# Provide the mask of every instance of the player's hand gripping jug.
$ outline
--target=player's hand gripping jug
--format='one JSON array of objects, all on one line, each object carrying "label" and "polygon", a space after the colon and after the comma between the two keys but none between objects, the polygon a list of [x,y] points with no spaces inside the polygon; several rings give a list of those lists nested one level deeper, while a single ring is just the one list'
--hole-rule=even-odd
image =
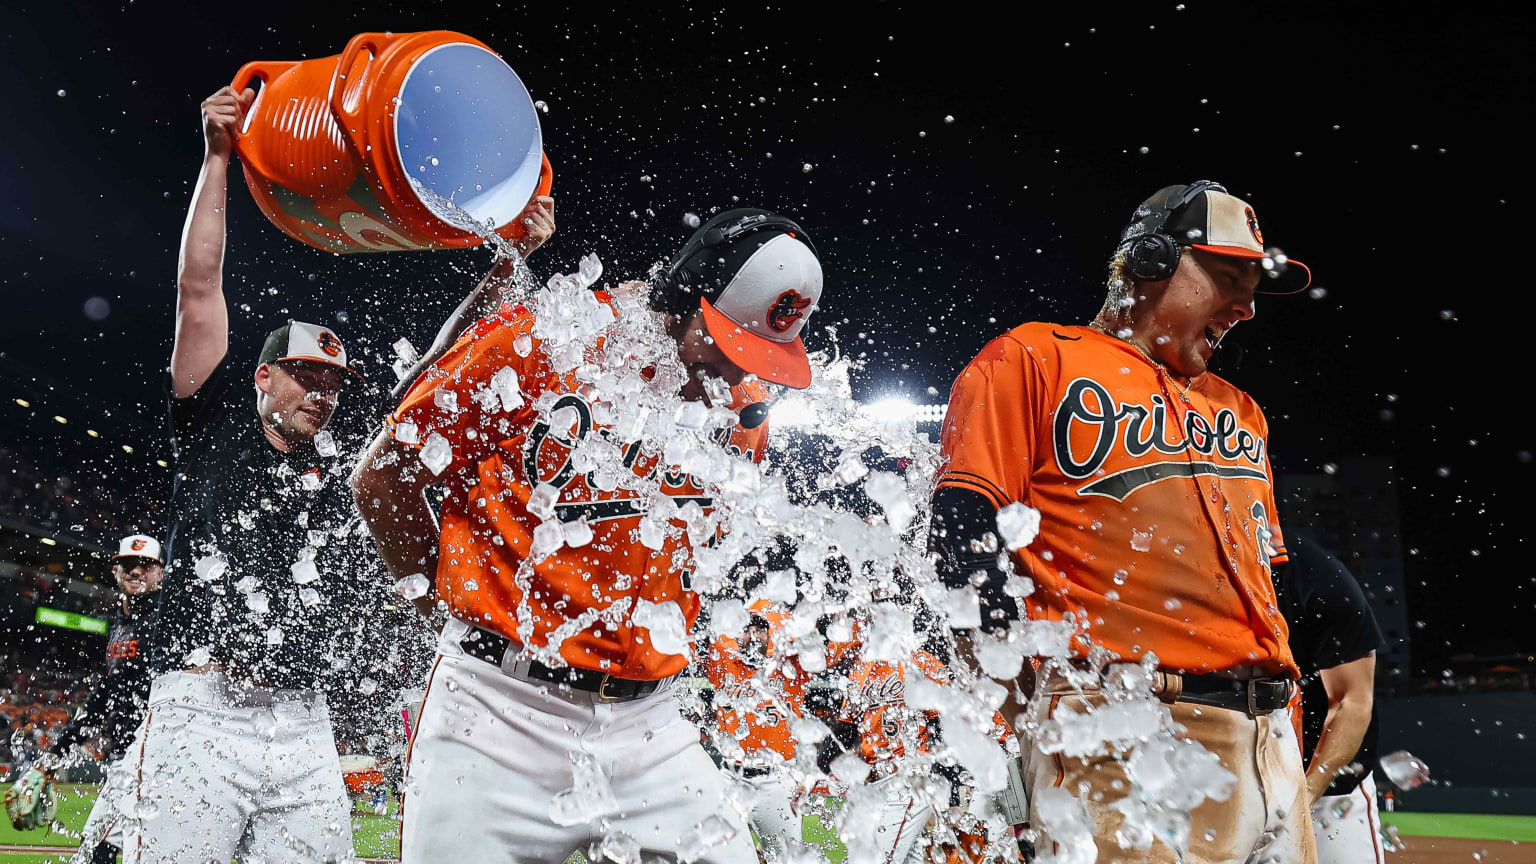
[{"label": "player's hand gripping jug", "polygon": [[516,217],[535,194],[549,194],[553,176],[544,154],[537,110],[522,82],[505,61],[478,40],[449,30],[414,33],[365,33],[354,36],[340,55],[303,61],[255,61],[242,66],[232,85],[239,91],[259,79],[261,87],[235,142],[250,190],[266,216],[288,235],[319,249],[336,252],[372,252],[477,246],[491,233],[510,239],[525,233]]}]

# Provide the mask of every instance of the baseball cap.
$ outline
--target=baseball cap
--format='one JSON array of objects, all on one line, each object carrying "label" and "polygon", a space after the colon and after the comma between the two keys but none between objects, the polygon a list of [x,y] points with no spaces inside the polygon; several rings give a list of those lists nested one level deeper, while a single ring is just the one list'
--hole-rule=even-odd
[{"label": "baseball cap", "polygon": [[823,271],[809,237],[795,222],[767,211],[742,208],[723,212],[699,228],[667,270],[668,290],[688,291],[697,294],[707,332],[728,358],[744,370],[766,380],[794,388],[809,387],[812,369],[800,334],[823,293]]},{"label": "baseball cap", "polygon": [[1175,242],[1212,254],[1261,261],[1266,276],[1260,283],[1259,293],[1286,294],[1300,292],[1311,283],[1310,269],[1301,262],[1265,249],[1263,234],[1253,207],[1212,181],[1199,181],[1192,184],[1163,187],[1141,204],[1120,236],[1120,247],[1144,233],[1157,232],[1170,236]]},{"label": "baseball cap", "polygon": [[120,541],[118,553],[113,556],[113,560],[131,557],[147,558],[163,564],[161,545],[158,540],[147,535],[136,534],[124,538]]},{"label": "baseball cap", "polygon": [[288,323],[272,331],[268,335],[258,358],[258,364],[268,364],[281,361],[304,361],[342,368],[353,376],[357,382],[363,382],[363,376],[347,364],[347,355],[341,340],[330,330],[319,325],[289,319]]}]

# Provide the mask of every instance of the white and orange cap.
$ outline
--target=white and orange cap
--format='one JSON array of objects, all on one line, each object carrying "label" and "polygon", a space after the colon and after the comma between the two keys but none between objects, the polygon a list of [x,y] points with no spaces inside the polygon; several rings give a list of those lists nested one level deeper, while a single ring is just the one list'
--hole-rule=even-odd
[{"label": "white and orange cap", "polygon": [[124,538],[120,541],[118,553],[113,556],[113,560],[133,557],[150,559],[163,564],[161,545],[158,540],[148,535],[136,534]]},{"label": "white and orange cap", "polygon": [[652,276],[663,296],[663,308],[671,314],[686,314],[696,301],[709,335],[732,362],[761,379],[800,389],[811,384],[811,367],[800,333],[822,297],[823,272],[810,238],[794,221],[766,210],[741,208],[720,213],[699,228],[665,271]]},{"label": "white and orange cap", "polygon": [[1137,236],[1153,232],[1166,234],[1178,244],[1214,254],[1260,261],[1265,264],[1268,278],[1261,282],[1260,293],[1293,293],[1304,289],[1312,281],[1309,268],[1297,260],[1280,255],[1277,250],[1268,249],[1253,206],[1227,192],[1222,185],[1209,181],[1200,181],[1193,184],[1165,187],[1141,204],[1121,238],[1122,247]]},{"label": "white and orange cap", "polygon": [[348,365],[345,347],[339,337],[330,329],[314,324],[293,320],[272,331],[267,337],[258,360],[259,365],[283,361],[304,361],[341,368],[354,376],[356,381],[361,382],[364,376]]}]

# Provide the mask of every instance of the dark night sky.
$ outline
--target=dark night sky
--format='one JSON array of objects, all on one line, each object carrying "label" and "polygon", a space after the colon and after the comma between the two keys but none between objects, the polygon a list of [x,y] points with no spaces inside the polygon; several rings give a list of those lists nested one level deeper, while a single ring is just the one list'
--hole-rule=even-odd
[{"label": "dark night sky", "polygon": [[[824,254],[829,290],[815,325],[838,324],[841,345],[871,353],[859,392],[939,402],[959,368],[990,338],[1025,319],[1083,322],[1099,305],[1103,262],[1136,202],[1161,185],[1212,177],[1255,205],[1269,239],[1310,265],[1326,297],[1268,298],[1232,338],[1244,356],[1221,370],[1266,406],[1277,471],[1308,471],[1356,455],[1391,456],[1398,466],[1410,595],[1420,665],[1457,650],[1536,650],[1528,621],[1536,594],[1526,544],[1532,466],[1523,324],[1529,270],[1510,259],[1529,248],[1525,126],[1533,99],[1530,19],[1442,3],[1430,19],[1343,4],[1152,3],[1121,11],[1086,3],[1027,7],[1006,21],[990,7],[869,5],[857,16],[834,12],[844,4],[598,5],[258,4],[79,3],[21,0],[0,21],[0,71],[10,83],[0,154],[0,351],[99,398],[141,405],[148,423],[161,412],[160,372],[169,354],[177,241],[202,148],[196,105],[247,60],[329,56],[360,30],[461,29],[496,47],[551,110],[543,119],[562,231],[533,261],[541,274],[572,270],[579,255],[596,250],[614,276],[638,275],[687,237],[682,215],[741,202],[780,209],[803,221]],[[332,257],[280,236],[233,180],[227,287],[240,331],[263,332],[288,316],[335,322],[346,311],[343,335],[378,352],[404,334],[420,347],[488,259],[478,252]],[[109,300],[111,315],[97,324],[82,313],[90,296]]]}]

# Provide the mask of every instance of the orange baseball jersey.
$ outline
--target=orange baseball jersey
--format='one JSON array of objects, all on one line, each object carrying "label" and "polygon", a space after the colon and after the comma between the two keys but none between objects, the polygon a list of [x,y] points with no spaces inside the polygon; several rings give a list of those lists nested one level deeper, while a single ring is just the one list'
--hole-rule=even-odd
[{"label": "orange baseball jersey", "polygon": [[[1268,425],[1255,400],[1209,371],[1190,383],[1173,376],[1130,344],[1088,327],[1029,322],[989,343],[954,383],[941,440],[946,462],[938,484],[979,492],[999,509],[1018,501],[1041,511],[1040,535],[1015,555],[1036,588],[1025,604],[1031,618],[1058,620],[1072,612],[1080,632],[1122,658],[1135,659],[1154,651],[1163,667],[1197,673],[1249,664],[1296,676],[1271,578],[1271,565],[1285,561],[1267,449]],[[1081,657],[1088,648],[1079,637],[1073,647]]]},{"label": "orange baseball jersey", "polygon": [[[888,754],[899,755],[905,753],[898,712],[905,706],[904,665],[873,661],[859,663],[849,675],[851,692],[846,709],[850,718],[859,725],[861,754],[865,760],[872,763]],[[912,659],[930,680],[941,682],[948,681],[948,672],[943,663],[924,651],[914,651]],[[910,737],[918,743],[919,749],[925,749],[928,738],[927,725],[925,721]],[[928,711],[928,718],[937,716]]]},{"label": "orange baseball jersey", "polygon": [[[777,668],[767,676],[766,684],[774,694],[761,693],[754,680],[758,670],[742,657],[740,642],[730,637],[720,636],[713,641],[706,663],[706,676],[715,689],[716,725],[720,731],[737,740],[748,757],[770,750],[786,760],[794,759],[796,744],[785,709],[799,717],[803,711],[805,688],[809,678],[793,660],[789,661],[796,674],[792,678]],[[752,713],[737,713],[744,700],[752,700]],[[746,734],[740,735],[744,721]]]},{"label": "orange baseball jersey", "polygon": [[[640,477],[660,474],[661,490],[680,506],[692,501],[707,509],[713,505],[694,478],[665,469],[659,456],[634,441],[623,441],[598,419],[589,390],[569,374],[556,374],[533,334],[534,314],[516,305],[478,322],[430,369],[417,380],[389,422],[396,439],[425,441],[440,434],[452,448],[452,461],[437,478],[445,483],[436,589],[456,618],[541,649],[558,642],[561,657],[570,665],[638,680],[658,680],[682,671],[688,658],[656,652],[630,618],[640,601],[679,604],[690,629],[700,607],[697,595],[690,591],[686,534],[667,537],[659,551],[641,544],[638,530],[649,501],[575,467],[572,453],[582,441],[597,435],[622,451],[622,465]],[[591,541],[579,547],[566,546],[535,564],[529,557],[533,531],[541,522],[527,510],[530,494],[542,482],[558,488],[555,517],[566,523],[585,518],[593,532]],[[493,376],[505,368],[515,372],[525,401],[522,407],[505,413],[485,394]],[[736,426],[724,442],[731,452],[759,461],[768,436],[766,423],[750,431]],[[532,408],[535,399],[553,393],[555,410],[572,419],[569,428],[553,429]],[[763,387],[755,383],[732,388],[733,410],[764,398]],[[519,337],[531,338],[532,350],[516,351]],[[414,435],[404,434],[404,424],[415,424]]]}]

